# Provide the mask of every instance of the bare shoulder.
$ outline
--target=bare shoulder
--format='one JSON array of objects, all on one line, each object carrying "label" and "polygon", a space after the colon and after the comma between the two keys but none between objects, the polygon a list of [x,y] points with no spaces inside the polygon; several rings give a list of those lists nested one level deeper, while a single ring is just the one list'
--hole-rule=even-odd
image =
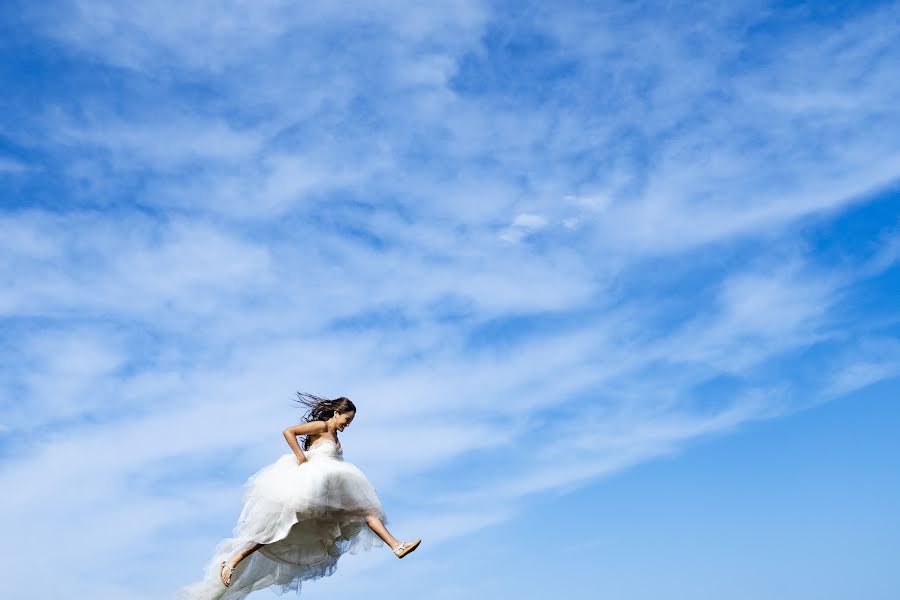
[{"label": "bare shoulder", "polygon": [[284,430],[284,433],[287,433],[295,435],[299,435],[318,434],[327,431],[327,424],[323,421],[313,421],[292,426]]}]

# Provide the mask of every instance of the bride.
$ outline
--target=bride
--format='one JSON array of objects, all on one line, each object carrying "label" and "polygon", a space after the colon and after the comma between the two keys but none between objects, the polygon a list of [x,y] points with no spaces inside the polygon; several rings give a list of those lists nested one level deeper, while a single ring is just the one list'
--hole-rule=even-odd
[{"label": "bride", "polygon": [[[202,580],[180,589],[176,596],[180,600],[237,600],[256,590],[275,585],[277,594],[296,589],[299,594],[302,582],[330,575],[335,571],[338,560],[345,553],[354,553],[387,543],[397,557],[402,558],[420,545],[421,539],[400,543],[386,528],[387,519],[376,491],[363,473],[354,465],[345,461],[337,433],[349,426],[356,414],[356,406],[345,396],[333,400],[298,392],[300,403],[308,409],[301,424],[287,428],[283,433],[291,451],[253,474],[244,485],[240,517],[231,537],[219,542]],[[305,436],[301,449],[297,436]]]}]

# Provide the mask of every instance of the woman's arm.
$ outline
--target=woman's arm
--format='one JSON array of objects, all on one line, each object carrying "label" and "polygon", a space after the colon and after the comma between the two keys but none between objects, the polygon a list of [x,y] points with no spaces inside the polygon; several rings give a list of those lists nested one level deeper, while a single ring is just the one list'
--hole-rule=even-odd
[{"label": "woman's arm", "polygon": [[298,464],[301,464],[307,460],[299,445],[297,438],[298,435],[307,435],[313,433],[322,433],[327,431],[327,425],[322,421],[314,421],[293,426],[288,428],[283,431],[283,435],[297,458]]}]

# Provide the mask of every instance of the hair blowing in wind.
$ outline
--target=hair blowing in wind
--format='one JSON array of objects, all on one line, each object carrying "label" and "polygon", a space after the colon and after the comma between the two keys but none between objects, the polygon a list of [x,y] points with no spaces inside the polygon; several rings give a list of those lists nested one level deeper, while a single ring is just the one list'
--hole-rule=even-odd
[{"label": "hair blowing in wind", "polygon": [[[300,421],[306,423],[316,421],[326,421],[330,418],[337,412],[343,413],[352,412],[356,412],[356,408],[352,401],[347,398],[342,396],[334,399],[329,399],[312,394],[298,391],[297,393],[298,399],[292,401],[307,409]],[[303,449],[308,449],[310,440],[308,435],[304,436]]]}]

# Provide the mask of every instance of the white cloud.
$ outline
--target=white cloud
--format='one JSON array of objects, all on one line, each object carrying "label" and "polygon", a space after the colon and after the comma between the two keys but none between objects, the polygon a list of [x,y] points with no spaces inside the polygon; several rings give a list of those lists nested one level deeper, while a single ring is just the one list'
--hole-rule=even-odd
[{"label": "white cloud", "polygon": [[590,211],[597,212],[601,212],[605,211],[612,201],[611,197],[605,195],[585,196],[578,196],[568,195],[564,197],[564,201],[577,207]]},{"label": "white cloud", "polygon": [[889,362],[877,362],[873,363],[863,362],[858,362],[845,366],[843,370],[837,373],[830,385],[825,390],[825,397],[838,397],[864,388],[875,383],[900,375],[900,368],[897,361],[899,357],[895,357]]},{"label": "white cloud", "polygon": [[823,382],[821,400],[829,400],[847,395],[879,382],[900,376],[900,344],[895,339],[870,337],[859,342],[847,349],[838,357],[828,375]]},{"label": "white cloud", "polygon": [[502,231],[499,237],[503,240],[508,242],[515,243],[520,241],[524,238],[542,229],[547,225],[547,221],[542,215],[523,213],[516,216],[510,225]]},{"label": "white cloud", "polygon": [[94,213],[60,215],[34,211],[5,219],[13,236],[0,266],[6,279],[15,284],[0,292],[0,311],[9,315],[70,315],[87,310],[89,315],[118,314],[165,316],[167,307],[177,309],[178,314],[206,314],[242,296],[254,294],[254,287],[270,280],[271,275],[268,249],[242,240],[210,223],[199,220],[173,220],[159,222],[136,215],[113,222]]}]

